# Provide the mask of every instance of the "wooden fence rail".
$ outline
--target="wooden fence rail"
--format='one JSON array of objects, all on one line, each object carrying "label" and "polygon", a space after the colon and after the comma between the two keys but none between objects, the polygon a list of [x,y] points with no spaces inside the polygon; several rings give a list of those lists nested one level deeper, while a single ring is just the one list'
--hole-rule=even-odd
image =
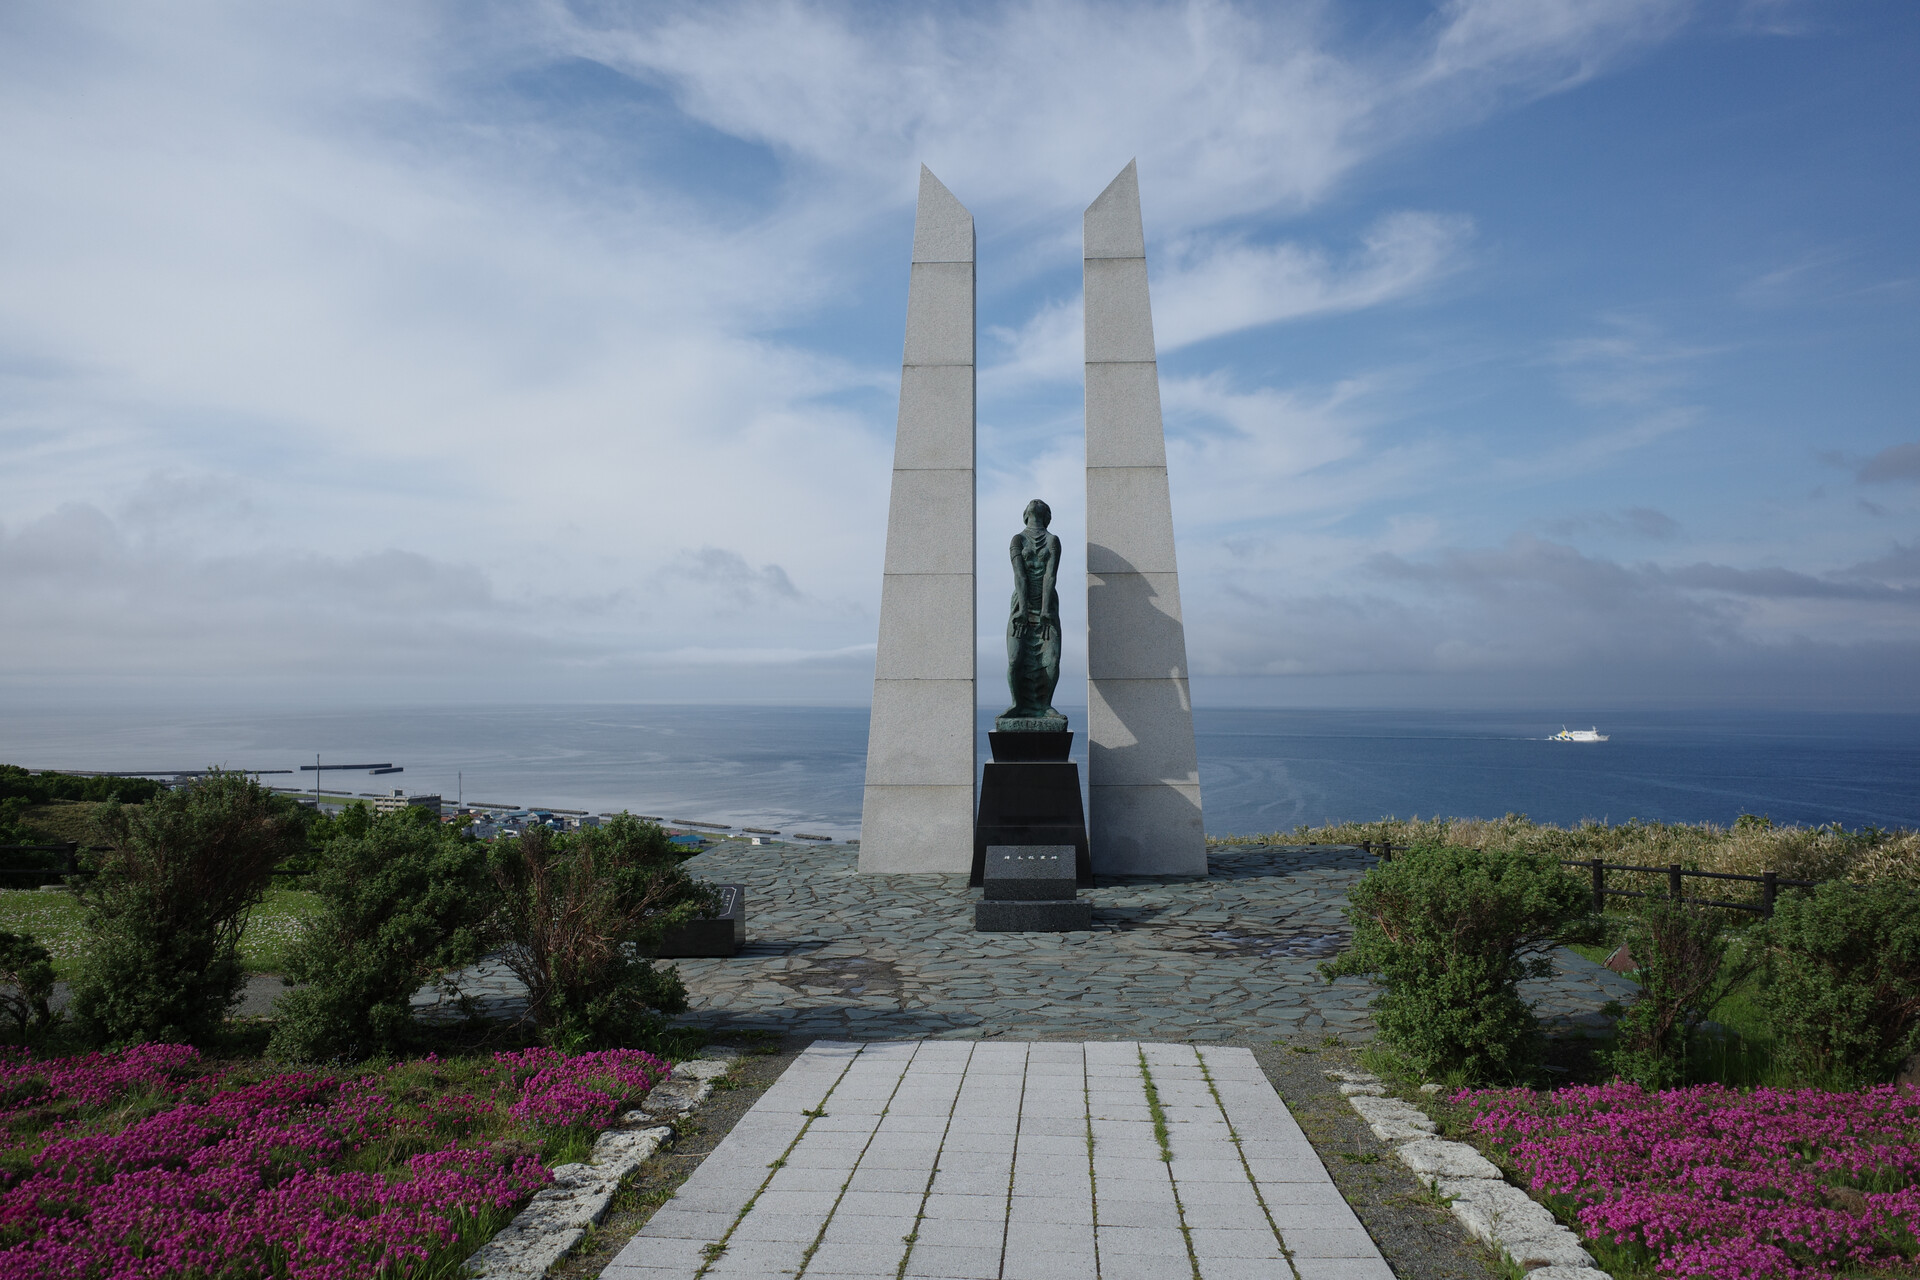
[{"label": "wooden fence rail", "polygon": [[[1753,875],[1690,870],[1677,863],[1661,867],[1609,863],[1600,858],[1559,861],[1562,866],[1588,868],[1591,877],[1593,910],[1597,914],[1604,913],[1607,897],[1664,898],[1671,902],[1710,906],[1751,912],[1771,917],[1781,888],[1812,888],[1822,882],[1781,877],[1773,871]],[[1761,886],[1761,900],[1757,903],[1684,896],[1684,880],[1690,878],[1754,883]],[[1665,893],[1611,888],[1605,884],[1608,871],[1667,875],[1667,887]],[[1403,852],[1410,846],[1363,840],[1359,845],[1365,852],[1379,856],[1383,862],[1390,862],[1396,849]]]}]

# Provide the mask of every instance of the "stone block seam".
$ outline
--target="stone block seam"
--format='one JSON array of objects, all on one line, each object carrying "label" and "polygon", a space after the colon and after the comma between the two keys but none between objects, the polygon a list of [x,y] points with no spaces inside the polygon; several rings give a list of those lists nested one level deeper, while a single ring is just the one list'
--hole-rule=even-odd
[{"label": "stone block seam", "polygon": [[713,1081],[727,1072],[738,1055],[730,1051],[714,1051],[716,1056],[677,1064],[669,1080],[649,1092],[641,1109],[624,1113],[618,1126],[601,1133],[587,1162],[555,1166],[553,1184],[540,1191],[514,1219],[468,1259],[466,1267],[475,1280],[541,1280],[601,1221],[624,1180],[673,1138],[677,1123],[710,1095]]},{"label": "stone block seam", "polygon": [[1450,1199],[1449,1209],[1473,1237],[1502,1252],[1532,1280],[1613,1280],[1581,1245],[1577,1236],[1522,1190],[1505,1182],[1498,1168],[1468,1144],[1437,1138],[1437,1125],[1421,1109],[1401,1099],[1389,1097],[1376,1074],[1332,1070],[1327,1073],[1378,1139],[1394,1148],[1396,1157],[1423,1181]]}]

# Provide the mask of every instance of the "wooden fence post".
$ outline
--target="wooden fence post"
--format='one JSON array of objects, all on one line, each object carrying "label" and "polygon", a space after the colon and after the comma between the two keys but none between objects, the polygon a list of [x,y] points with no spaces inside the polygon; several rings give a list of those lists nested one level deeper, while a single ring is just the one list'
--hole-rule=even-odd
[{"label": "wooden fence post", "polygon": [[1778,887],[1776,871],[1769,870],[1763,873],[1763,895],[1764,917],[1769,919],[1773,915],[1777,898]]},{"label": "wooden fence post", "polygon": [[1682,864],[1670,864],[1668,889],[1670,902],[1681,903],[1683,896],[1682,871]]}]

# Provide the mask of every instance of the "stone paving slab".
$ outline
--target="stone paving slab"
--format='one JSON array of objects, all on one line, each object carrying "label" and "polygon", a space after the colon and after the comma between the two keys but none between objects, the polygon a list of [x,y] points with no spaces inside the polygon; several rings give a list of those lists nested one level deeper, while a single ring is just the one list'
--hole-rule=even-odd
[{"label": "stone paving slab", "polygon": [[[856,851],[841,848],[797,849],[729,843],[687,860],[687,870],[710,881],[746,885],[748,944],[736,958],[677,960],[691,997],[689,1020],[721,1032],[756,1030],[853,1040],[917,1037],[1128,1038],[1222,1040],[1335,1033],[1351,1040],[1370,1037],[1373,983],[1356,977],[1327,983],[1316,970],[1349,940],[1342,909],[1350,886],[1375,862],[1371,855],[1343,846],[1238,846],[1212,850],[1208,879],[1104,878],[1084,895],[1094,903],[1094,930],[1061,934],[979,934],[972,930],[972,905],[978,895],[957,875],[859,875]],[[1556,975],[1523,989],[1549,1025],[1604,1026],[1603,1003],[1631,998],[1634,984],[1564,949],[1554,954]],[[510,1013],[525,993],[502,967],[491,963],[461,975],[461,988],[488,1014]],[[422,1017],[458,1017],[451,1001],[429,989],[414,1001]]]},{"label": "stone paving slab", "polygon": [[[1390,1280],[1393,1274],[1248,1049],[1130,1041],[923,1041],[818,1041],[799,1058],[603,1272],[605,1280],[695,1280],[788,1275],[800,1280],[877,1277],[929,1280],[996,1280],[1197,1276],[1204,1280]],[[1118,1100],[1122,1118],[1097,1119],[1095,1098]],[[931,1112],[939,1128],[918,1123]]]}]

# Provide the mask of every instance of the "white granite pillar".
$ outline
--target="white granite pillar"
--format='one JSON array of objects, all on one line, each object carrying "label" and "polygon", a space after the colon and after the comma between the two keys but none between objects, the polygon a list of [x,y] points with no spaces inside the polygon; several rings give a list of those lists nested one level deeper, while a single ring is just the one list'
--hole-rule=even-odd
[{"label": "white granite pillar", "polygon": [[863,872],[969,872],[972,858],[976,768],[975,477],[975,243],[972,216],[923,165],[917,207],[865,785],[859,869]]},{"label": "white granite pillar", "polygon": [[1141,215],[1135,164],[1129,163],[1084,215],[1088,636],[1089,839],[1094,870],[1102,874],[1206,875],[1207,864]]}]

